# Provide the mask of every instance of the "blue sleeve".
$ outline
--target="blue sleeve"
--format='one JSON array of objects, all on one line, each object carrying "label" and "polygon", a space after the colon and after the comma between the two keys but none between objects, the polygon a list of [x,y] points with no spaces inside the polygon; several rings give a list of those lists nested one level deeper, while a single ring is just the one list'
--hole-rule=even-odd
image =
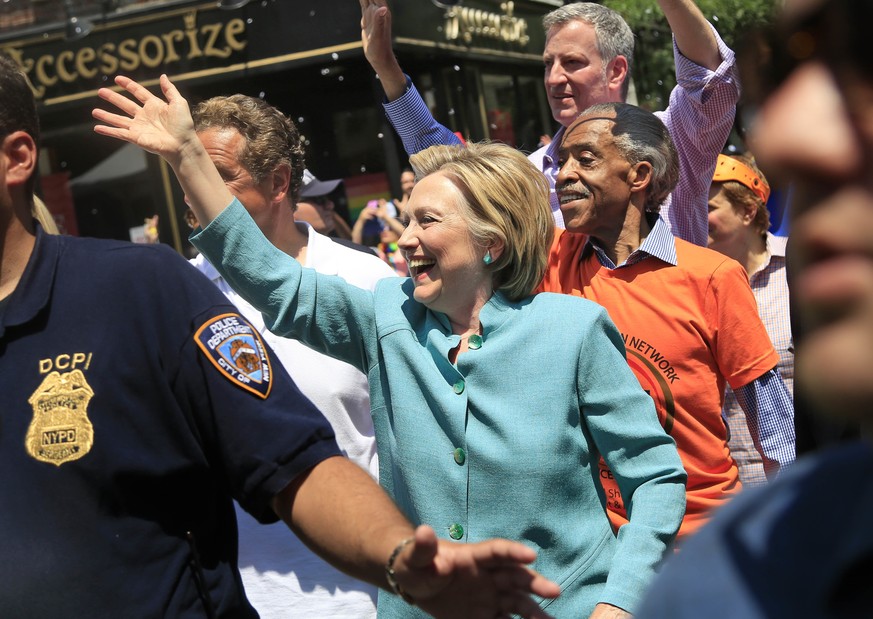
[{"label": "blue sleeve", "polygon": [[[153,453],[153,470],[176,470],[176,490],[185,484],[205,483],[201,468],[206,461],[216,487],[199,489],[193,494],[205,497],[216,491],[233,496],[249,513],[264,523],[278,519],[271,506],[272,498],[299,475],[326,458],[340,455],[332,428],[317,408],[301,393],[256,329],[232,306],[214,284],[167,247],[162,251],[139,251],[136,255],[138,285],[115,289],[130,299],[125,303],[141,307],[138,322],[154,326],[144,327],[151,343],[127,342],[138,349],[129,362],[141,369],[139,380],[122,379],[127,399],[116,404],[128,419],[124,424],[144,428],[142,445],[135,448],[140,457]],[[111,255],[115,272],[131,273],[124,249]],[[171,497],[173,483],[166,480],[164,490]],[[137,314],[130,313],[131,320],[137,321]]]},{"label": "blue sleeve", "polygon": [[191,236],[191,241],[215,267],[231,287],[263,314],[266,327],[278,335],[299,340],[313,349],[350,364],[367,374],[371,364],[376,362],[378,341],[375,328],[374,293],[349,284],[340,277],[320,274],[312,269],[302,267],[295,259],[278,249],[267,240],[240,202],[235,200],[205,228]]},{"label": "blue sleeve", "polygon": [[600,316],[594,322],[585,346],[580,352],[579,393],[583,394],[580,409],[597,447],[616,479],[627,506],[629,522],[620,528],[613,564],[600,600],[633,613],[653,577],[656,569],[678,530],[685,512],[685,489],[686,475],[674,441],[661,427],[652,399],[642,389],[627,363],[620,334],[603,309],[599,307]]},{"label": "blue sleeve", "polygon": [[795,437],[793,400],[775,368],[748,384],[734,390],[737,400],[745,414],[750,432],[756,447],[761,454],[765,470],[770,480],[783,468],[795,461]]},{"label": "blue sleeve", "polygon": [[407,75],[407,91],[398,99],[383,104],[386,114],[402,141],[404,148],[409,155],[414,154],[434,145],[462,145],[461,140],[450,130],[436,121],[428,107]]},{"label": "blue sleeve", "polygon": [[[179,364],[174,389],[181,407],[188,412],[206,457],[214,470],[222,473],[229,492],[247,512],[263,523],[275,522],[278,518],[272,508],[272,499],[299,475],[327,458],[341,455],[330,424],[310,400],[301,393],[274,354],[256,331],[236,312],[217,313],[210,311],[199,316],[194,322],[195,332],[178,353]],[[233,357],[223,357],[221,350],[211,354],[206,346],[199,345],[201,331],[208,334],[212,325],[225,324],[230,320],[250,327],[252,335],[242,341],[255,343],[262,362],[255,372],[240,371],[233,367]]]}]

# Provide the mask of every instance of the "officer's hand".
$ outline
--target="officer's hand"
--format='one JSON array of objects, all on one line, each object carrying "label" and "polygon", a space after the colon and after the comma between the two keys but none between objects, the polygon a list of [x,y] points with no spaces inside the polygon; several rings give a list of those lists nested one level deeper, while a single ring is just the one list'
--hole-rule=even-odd
[{"label": "officer's hand", "polygon": [[416,605],[435,617],[480,619],[509,616],[514,614],[533,619],[545,619],[549,617],[530,596],[534,594],[547,598],[557,597],[561,591],[557,585],[526,566],[537,558],[533,550],[519,543],[498,539],[472,544],[460,544],[438,539],[431,527],[419,526],[415,533],[415,540],[395,560],[396,578],[403,591],[413,599]]}]

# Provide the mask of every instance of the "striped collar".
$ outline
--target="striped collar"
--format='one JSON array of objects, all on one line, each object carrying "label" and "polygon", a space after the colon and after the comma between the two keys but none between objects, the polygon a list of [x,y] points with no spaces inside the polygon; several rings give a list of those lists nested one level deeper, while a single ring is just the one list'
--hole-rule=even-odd
[{"label": "striped collar", "polygon": [[597,245],[591,237],[581,255],[584,258],[588,256],[592,250],[596,253],[599,261],[606,268],[613,269],[631,266],[649,257],[657,258],[676,267],[678,261],[676,253],[675,239],[667,224],[659,214],[647,214],[652,224],[650,232],[638,249],[632,252],[625,262],[619,265],[615,265],[603,250]]}]

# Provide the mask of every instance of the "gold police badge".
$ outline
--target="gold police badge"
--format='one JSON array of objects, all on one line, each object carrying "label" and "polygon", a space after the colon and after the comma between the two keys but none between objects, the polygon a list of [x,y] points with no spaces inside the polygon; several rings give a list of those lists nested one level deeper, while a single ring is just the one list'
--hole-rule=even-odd
[{"label": "gold police badge", "polygon": [[34,415],[25,439],[25,446],[28,453],[37,460],[59,466],[64,463],[79,459],[89,452],[93,444],[93,427],[87,416],[87,407],[94,394],[80,369],[66,373],[50,372],[28,401],[32,407]]}]

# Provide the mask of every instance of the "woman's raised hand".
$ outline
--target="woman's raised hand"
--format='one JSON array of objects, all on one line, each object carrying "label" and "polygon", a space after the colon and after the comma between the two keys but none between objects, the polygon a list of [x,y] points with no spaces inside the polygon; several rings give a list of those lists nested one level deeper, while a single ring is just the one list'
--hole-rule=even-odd
[{"label": "woman's raised hand", "polygon": [[155,95],[142,85],[127,77],[117,76],[114,82],[133,97],[102,87],[98,92],[98,96],[116,108],[117,113],[97,108],[92,111],[92,116],[100,122],[94,129],[96,133],[128,142],[164,158],[174,171],[200,224],[205,227],[233,200],[233,196],[227,188],[196,133],[188,104],[165,74],[159,80],[163,98]]},{"label": "woman's raised hand", "polygon": [[160,84],[164,99],[152,94],[147,88],[125,76],[116,76],[115,83],[134,98],[108,88],[98,89],[98,96],[117,109],[117,113],[97,108],[92,111],[93,117],[102,123],[94,127],[96,133],[129,142],[164,158],[174,167],[178,160],[191,145],[199,146],[188,104],[166,75],[161,75]]}]

